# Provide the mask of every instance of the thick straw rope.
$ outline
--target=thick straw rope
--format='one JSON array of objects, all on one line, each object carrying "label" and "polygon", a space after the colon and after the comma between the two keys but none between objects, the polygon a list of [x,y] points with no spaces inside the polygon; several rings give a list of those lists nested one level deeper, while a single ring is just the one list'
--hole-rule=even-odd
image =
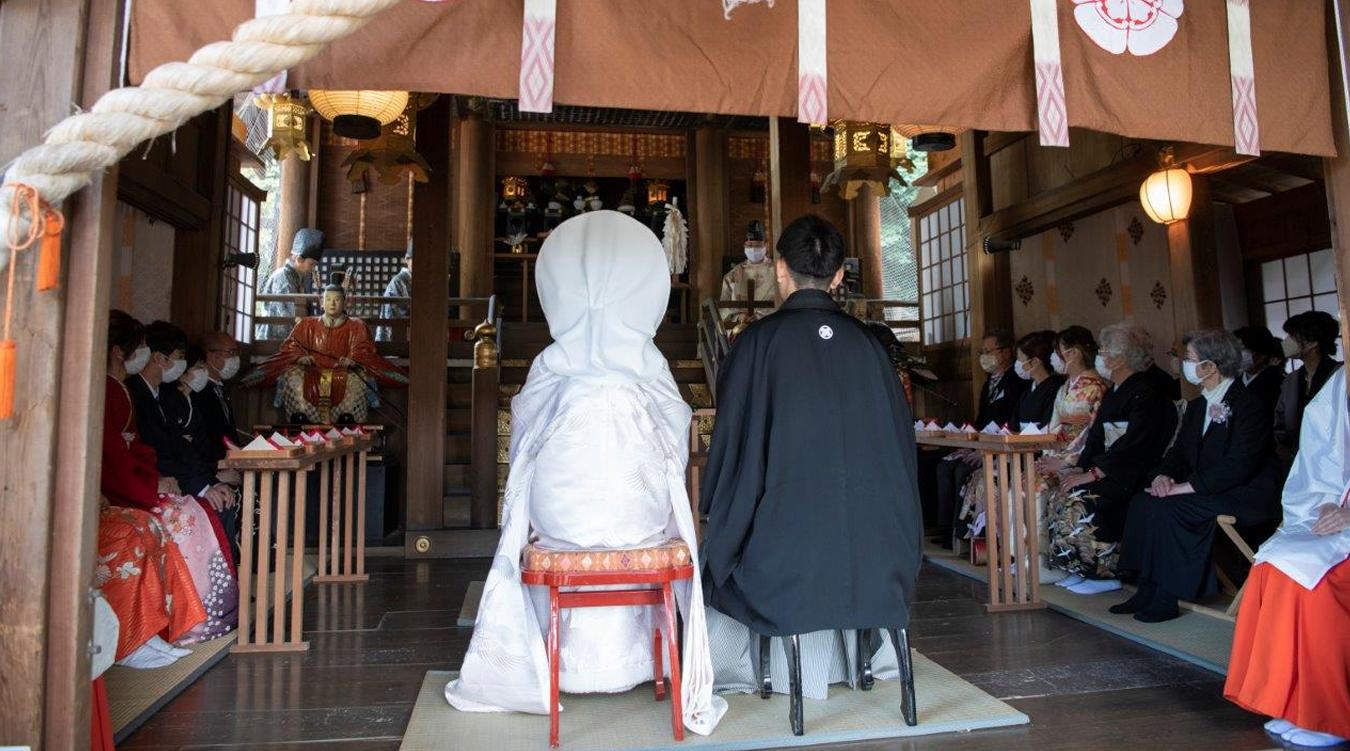
[{"label": "thick straw rope", "polygon": [[[69,116],[50,129],[43,143],[22,153],[9,167],[0,190],[0,237],[10,237],[11,225],[18,236],[26,234],[29,217],[12,215],[11,206],[16,182],[33,186],[47,204],[54,206],[90,183],[95,174],[109,168],[147,139],[169,134],[198,114],[214,109],[240,92],[244,92],[312,58],[328,44],[357,32],[372,18],[401,0],[293,0],[289,13],[250,20],[236,28],[231,41],[208,44],[193,54],[189,61],[162,64],[148,73],[140,86],[122,88],[106,92],[89,111]],[[8,263],[9,252],[0,244],[0,270]]]}]

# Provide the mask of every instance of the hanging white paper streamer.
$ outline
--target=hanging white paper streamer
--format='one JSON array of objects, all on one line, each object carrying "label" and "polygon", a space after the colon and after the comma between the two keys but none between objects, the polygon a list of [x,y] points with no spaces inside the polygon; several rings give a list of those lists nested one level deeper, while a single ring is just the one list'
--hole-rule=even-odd
[{"label": "hanging white paper streamer", "polygon": [[826,22],[826,0],[798,0],[798,122],[824,125],[827,121],[827,72],[826,49],[827,45]]},{"label": "hanging white paper streamer", "polygon": [[1232,95],[1234,135],[1236,152],[1243,155],[1260,156],[1259,127],[1254,78],[1249,0],[1227,0],[1228,41]]},{"label": "hanging white paper streamer", "polygon": [[551,113],[553,106],[554,72],[554,50],[556,19],[556,0],[525,0],[520,68],[518,109],[522,112]]},{"label": "hanging white paper streamer", "polygon": [[1069,147],[1068,121],[1060,51],[1056,0],[1030,0],[1032,25],[1039,138],[1042,146]]}]

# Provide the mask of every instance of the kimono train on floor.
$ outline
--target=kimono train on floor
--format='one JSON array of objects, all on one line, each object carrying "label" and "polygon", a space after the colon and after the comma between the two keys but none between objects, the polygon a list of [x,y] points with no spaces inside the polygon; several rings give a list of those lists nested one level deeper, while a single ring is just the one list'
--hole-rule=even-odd
[{"label": "kimono train on floor", "polygon": [[[446,686],[447,701],[461,711],[549,712],[549,685],[544,626],[547,622],[547,593],[521,584],[520,553],[531,539],[551,548],[633,548],[679,537],[695,553],[694,523],[684,483],[690,410],[680,396],[665,359],[652,341],[669,301],[669,274],[661,245],[649,229],[618,212],[602,211],[576,216],[553,231],[539,253],[537,288],[554,342],[534,362],[526,384],[512,404],[512,447],[500,542],[486,582],[473,637],[458,678]],[[563,611],[560,685],[564,692],[621,692],[652,679],[652,608],[618,607]],[[710,734],[726,709],[725,700],[712,695],[713,679],[700,583],[697,576],[675,588],[685,626],[682,657],[684,724],[695,733]]]}]

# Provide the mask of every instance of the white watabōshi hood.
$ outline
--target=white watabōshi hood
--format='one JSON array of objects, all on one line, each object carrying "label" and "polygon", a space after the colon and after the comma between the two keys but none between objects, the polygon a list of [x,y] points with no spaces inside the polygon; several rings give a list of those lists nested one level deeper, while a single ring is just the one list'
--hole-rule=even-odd
[{"label": "white watab\u014dshi hood", "polygon": [[554,342],[540,356],[547,368],[558,375],[627,381],[647,381],[668,373],[668,364],[652,340],[667,308],[670,291],[669,273],[662,245],[653,232],[638,221],[619,212],[606,210],[579,215],[560,224],[543,243],[537,266],[537,290]]}]

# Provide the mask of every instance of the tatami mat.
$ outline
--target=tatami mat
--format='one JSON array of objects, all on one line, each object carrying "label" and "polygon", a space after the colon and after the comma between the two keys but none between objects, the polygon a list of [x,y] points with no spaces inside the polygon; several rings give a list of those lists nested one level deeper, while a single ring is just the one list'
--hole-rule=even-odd
[{"label": "tatami mat", "polygon": [[[1110,614],[1108,608],[1126,599],[1130,593],[1124,590],[1096,595],[1079,595],[1046,583],[1040,587],[1041,596],[1049,608],[1094,626],[1220,674],[1226,674],[1234,633],[1234,622],[1227,618],[1209,615],[1202,609],[1183,610],[1182,617],[1162,623],[1148,624],[1134,620],[1132,616]],[[935,546],[927,546],[925,558],[932,564],[983,582],[988,582],[988,567],[973,565],[963,558]]]},{"label": "tatami mat", "polygon": [[[711,737],[686,732],[683,743],[673,740],[669,701],[654,702],[651,685],[644,685],[624,694],[563,695],[559,742],[568,751],[619,751],[696,748],[724,751],[802,746],[945,733],[1026,724],[1026,716],[916,652],[914,656],[919,724],[908,728],[901,719],[899,683],[879,680],[871,692],[852,691],[846,687],[832,687],[828,701],[804,700],[805,737],[792,736],[787,719],[788,699],[780,694],[765,702],[756,695],[728,695],[729,710]],[[424,682],[401,746],[402,751],[434,751],[452,747],[459,751],[537,751],[548,747],[548,716],[511,713],[463,713],[449,707],[442,689],[455,673],[429,671]]]},{"label": "tatami mat", "polygon": [[475,625],[476,620],[485,582],[481,581],[471,581],[468,586],[457,619],[457,627],[471,627]]},{"label": "tatami mat", "polygon": [[[222,637],[186,647],[194,653],[162,668],[140,670],[114,665],[104,673],[111,723],[116,743],[121,742],[210,668],[228,656],[228,648],[236,642],[237,632],[232,632]],[[303,581],[307,584],[317,571],[316,556],[306,556],[304,560]],[[290,593],[290,576],[285,576],[288,597]],[[289,571],[290,558],[286,562]]]}]

